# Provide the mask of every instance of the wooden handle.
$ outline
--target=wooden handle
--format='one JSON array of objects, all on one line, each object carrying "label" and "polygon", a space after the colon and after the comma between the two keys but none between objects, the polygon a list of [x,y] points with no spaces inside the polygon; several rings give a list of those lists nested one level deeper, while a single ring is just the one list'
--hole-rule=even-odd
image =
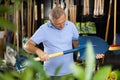
[{"label": "wooden handle", "polygon": [[[51,58],[64,55],[64,53],[62,52],[56,52],[58,53],[49,54],[50,59]],[[40,59],[41,58],[37,57],[33,59],[36,61],[40,61]]]},{"label": "wooden handle", "polygon": [[104,0],[99,1],[101,2],[100,5],[100,15],[103,15],[104,13]]},{"label": "wooden handle", "polygon": [[109,8],[108,15],[107,24],[106,29],[105,40],[107,43],[108,34],[110,21],[110,17],[112,5],[112,0],[110,0]]},{"label": "wooden handle", "polygon": [[114,0],[114,39],[113,44],[116,45],[116,19],[117,7],[117,0]]},{"label": "wooden handle", "polygon": [[94,0],[94,17],[96,14],[96,10],[97,2],[98,1]]},{"label": "wooden handle", "polygon": [[66,15],[66,19],[68,19],[68,10],[69,6],[68,3],[69,5],[69,0],[66,0],[66,10],[65,8]]}]

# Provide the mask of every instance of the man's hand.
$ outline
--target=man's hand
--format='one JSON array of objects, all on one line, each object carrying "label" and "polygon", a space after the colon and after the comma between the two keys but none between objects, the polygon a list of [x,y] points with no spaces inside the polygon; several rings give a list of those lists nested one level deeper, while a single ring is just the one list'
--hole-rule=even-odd
[{"label": "man's hand", "polygon": [[41,61],[48,61],[50,58],[48,54],[43,52],[44,51],[39,50],[38,49],[37,54]]},{"label": "man's hand", "polygon": [[42,54],[44,55],[40,55],[40,59],[43,61],[48,61],[50,58],[48,54],[46,53]]}]

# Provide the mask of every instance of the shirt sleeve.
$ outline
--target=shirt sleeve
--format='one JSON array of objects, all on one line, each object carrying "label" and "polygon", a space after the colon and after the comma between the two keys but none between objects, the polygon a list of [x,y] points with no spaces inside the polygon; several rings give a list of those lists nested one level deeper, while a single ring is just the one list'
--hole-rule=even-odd
[{"label": "shirt sleeve", "polygon": [[72,28],[73,34],[72,39],[74,40],[78,40],[79,36],[79,33],[75,25],[73,23],[72,26],[73,24]]},{"label": "shirt sleeve", "polygon": [[44,42],[45,38],[44,35],[45,37],[44,33],[45,34],[44,30],[44,26],[40,26],[40,28],[38,28],[38,30],[34,33],[30,39],[37,44],[41,44],[39,43]]}]

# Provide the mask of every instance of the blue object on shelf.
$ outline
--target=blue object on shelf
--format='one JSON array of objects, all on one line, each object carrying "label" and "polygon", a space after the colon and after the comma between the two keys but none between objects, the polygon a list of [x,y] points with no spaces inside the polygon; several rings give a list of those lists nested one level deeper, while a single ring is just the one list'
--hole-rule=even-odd
[{"label": "blue object on shelf", "polygon": [[[95,36],[80,36],[79,39],[79,45],[86,45],[87,41],[89,41],[93,44],[91,45],[96,45],[94,46],[93,47],[95,54],[105,54],[106,51],[108,51],[109,46],[107,42],[105,42],[102,38]],[[80,50],[80,59],[83,60],[85,59],[85,49],[81,49],[83,50]]]}]

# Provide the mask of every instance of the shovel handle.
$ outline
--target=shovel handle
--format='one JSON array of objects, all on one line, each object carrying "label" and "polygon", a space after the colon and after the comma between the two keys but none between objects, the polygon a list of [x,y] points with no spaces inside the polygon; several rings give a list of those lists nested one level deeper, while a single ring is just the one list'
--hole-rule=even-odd
[{"label": "shovel handle", "polygon": [[[58,53],[49,54],[50,59],[51,58],[59,56],[61,56],[65,53],[61,52],[56,52]],[[33,59],[36,61],[40,61],[40,59],[41,58],[37,57]]]}]

